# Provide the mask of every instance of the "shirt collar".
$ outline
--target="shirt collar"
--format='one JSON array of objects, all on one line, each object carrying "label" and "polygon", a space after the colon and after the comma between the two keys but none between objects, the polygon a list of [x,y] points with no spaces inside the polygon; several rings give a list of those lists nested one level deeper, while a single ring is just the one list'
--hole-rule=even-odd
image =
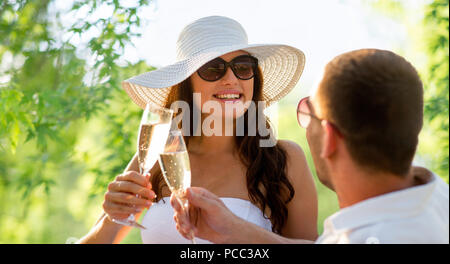
[{"label": "shirt collar", "polygon": [[370,198],[340,210],[326,219],[324,223],[325,228],[337,231],[344,231],[377,222],[383,221],[389,219],[401,217],[406,217],[417,214],[423,210],[427,202],[431,196],[437,184],[437,176],[424,168],[418,167],[413,167],[414,174],[421,178],[429,178],[424,184]]}]

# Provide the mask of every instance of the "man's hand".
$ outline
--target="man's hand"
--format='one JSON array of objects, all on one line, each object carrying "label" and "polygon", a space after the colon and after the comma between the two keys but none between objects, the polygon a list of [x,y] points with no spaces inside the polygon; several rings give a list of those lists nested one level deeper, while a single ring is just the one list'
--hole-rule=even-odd
[{"label": "man's hand", "polygon": [[186,190],[184,199],[187,199],[189,203],[189,218],[174,195],[171,196],[171,204],[175,211],[174,219],[177,223],[176,228],[186,239],[191,239],[191,230],[196,237],[208,240],[214,243],[225,243],[230,242],[230,238],[236,239],[236,233],[239,229],[239,225],[244,221],[232,213],[218,197],[204,188],[196,187],[191,187]]}]

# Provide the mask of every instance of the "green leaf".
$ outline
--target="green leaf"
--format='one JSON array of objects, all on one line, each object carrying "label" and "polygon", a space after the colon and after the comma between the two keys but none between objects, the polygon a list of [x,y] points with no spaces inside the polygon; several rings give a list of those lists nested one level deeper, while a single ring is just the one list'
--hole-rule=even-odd
[{"label": "green leaf", "polygon": [[14,122],[12,125],[10,137],[11,147],[11,151],[14,155],[16,152],[16,150],[19,138],[20,130],[20,128],[18,122]]}]

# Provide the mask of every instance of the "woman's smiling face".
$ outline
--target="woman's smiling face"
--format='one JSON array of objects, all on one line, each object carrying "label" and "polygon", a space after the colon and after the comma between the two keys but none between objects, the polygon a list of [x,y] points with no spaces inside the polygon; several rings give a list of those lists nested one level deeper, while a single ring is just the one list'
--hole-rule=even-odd
[{"label": "woman's smiling face", "polygon": [[[231,117],[236,118],[241,116],[244,114],[247,107],[239,107],[240,105],[244,106],[245,103],[251,101],[253,97],[254,78],[247,80],[242,80],[236,77],[231,68],[229,66],[224,76],[218,80],[212,82],[203,80],[198,74],[197,72],[190,76],[193,92],[201,94],[201,105],[203,106],[208,102],[221,106],[222,113],[222,117]],[[219,57],[229,62],[237,56],[248,55],[248,53],[241,51],[234,51],[221,56]],[[225,107],[227,106],[236,106],[239,110],[234,114],[226,114]]]}]

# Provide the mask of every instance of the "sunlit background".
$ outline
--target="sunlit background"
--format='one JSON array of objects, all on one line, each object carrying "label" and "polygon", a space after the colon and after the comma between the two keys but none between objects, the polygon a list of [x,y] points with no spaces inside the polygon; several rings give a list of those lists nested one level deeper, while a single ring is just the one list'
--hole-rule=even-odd
[{"label": "sunlit background", "polygon": [[[175,62],[175,46],[178,35],[184,26],[201,17],[213,15],[227,16],[240,22],[245,29],[251,44],[264,43],[288,44],[300,49],[306,54],[306,66],[300,81],[292,92],[269,110],[279,138],[292,140],[300,144],[307,155],[309,165],[314,174],[319,197],[319,234],[323,229],[323,220],[339,209],[335,194],[321,185],[316,176],[303,129],[297,125],[295,107],[300,98],[311,93],[326,63],[339,53],[362,48],[375,48],[391,50],[405,57],[418,69],[425,85],[425,121],[415,162],[430,168],[448,181],[448,1],[391,0],[367,1],[333,0],[307,1],[230,0],[224,1],[190,0],[141,1],[30,1],[1,1],[0,7],[0,243],[61,243],[70,242],[85,235],[101,214],[103,197],[108,183],[123,170],[135,150],[140,111],[121,89],[119,82],[134,75]],[[134,229],[123,243],[141,243],[139,231]]]}]

